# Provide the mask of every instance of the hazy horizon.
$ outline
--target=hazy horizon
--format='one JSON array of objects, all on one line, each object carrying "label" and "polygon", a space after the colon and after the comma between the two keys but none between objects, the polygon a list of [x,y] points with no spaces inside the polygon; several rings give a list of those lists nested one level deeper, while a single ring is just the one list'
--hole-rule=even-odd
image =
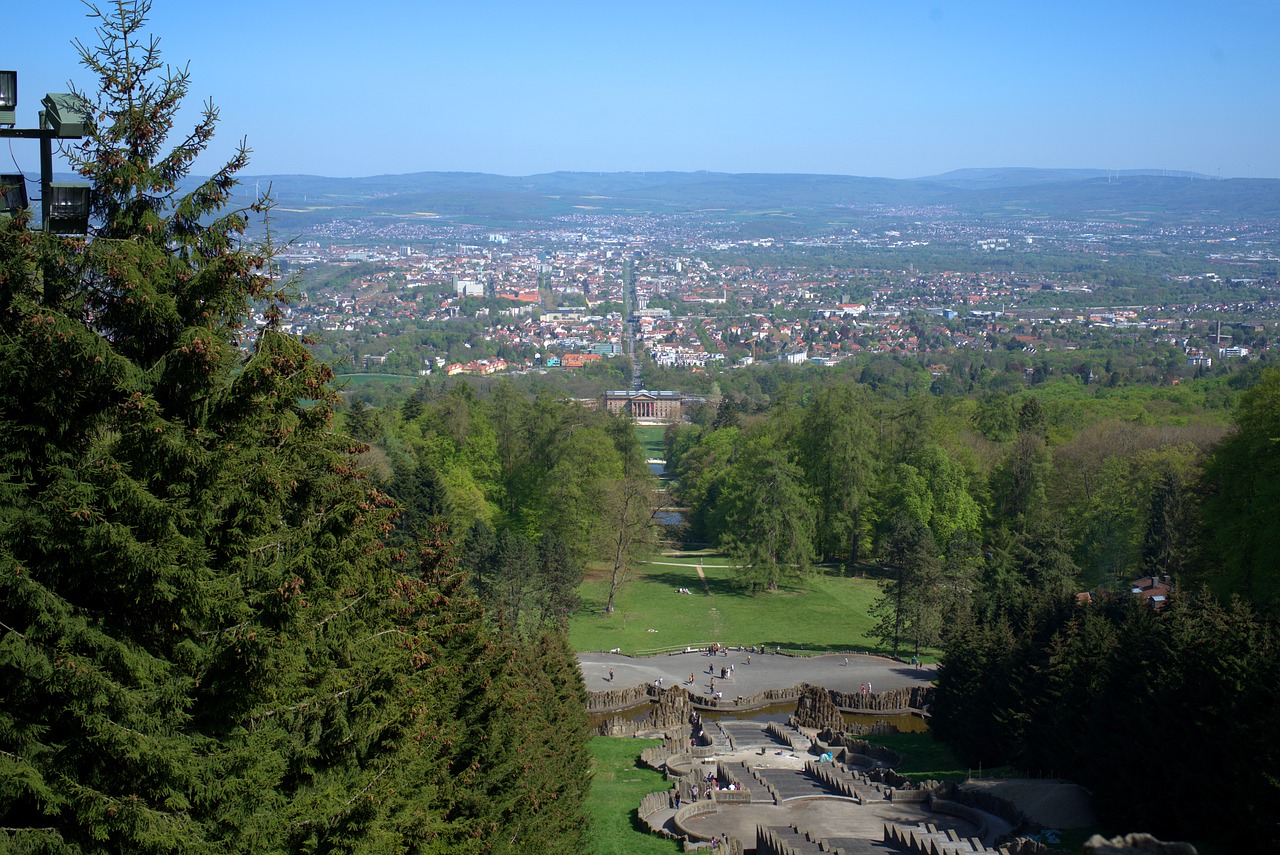
[{"label": "hazy horizon", "polygon": [[[1073,167],[983,166],[979,167],[959,167],[936,174],[899,177],[878,175],[860,175],[848,173],[816,173],[773,171],[751,171],[737,172],[709,169],[687,170],[595,170],[563,169],[519,174],[473,170],[420,169],[404,172],[386,172],[348,175],[326,175],[298,172],[256,172],[251,169],[242,175],[242,179],[291,176],[332,180],[362,180],[388,176],[421,174],[476,175],[518,179],[554,174],[595,175],[659,175],[664,174],[695,175],[699,174],[732,176],[763,175],[782,177],[831,177],[899,181],[924,181],[973,172],[980,173],[1013,172],[1080,173],[1098,173],[1098,178],[1110,174],[1137,174],[1154,175],[1164,173],[1169,177],[1192,178],[1199,180],[1232,180],[1232,176],[1218,176],[1184,170],[1163,170],[1153,167],[1136,167],[1129,169],[1115,170],[1099,167]],[[1262,175],[1255,180],[1280,180]]]},{"label": "hazy horizon", "polygon": [[[1268,109],[1280,59],[1268,41],[1280,22],[1280,2],[1231,0],[1212,5],[1179,0],[1146,9],[1091,1],[1068,4],[918,2],[879,4],[825,0],[785,6],[764,2],[655,3],[636,9],[567,1],[543,7],[500,1],[435,8],[377,0],[359,4],[228,1],[214,5],[154,0],[148,34],[159,37],[164,61],[190,72],[189,118],[174,130],[179,136],[208,97],[221,111],[220,133],[197,172],[210,173],[243,136],[255,153],[246,173],[360,177],[428,172],[472,172],[515,177],[556,172],[696,172],[834,175],[906,179],[934,176],[964,168],[1149,169],[1216,177],[1280,177],[1280,118]],[[70,42],[97,43],[80,0],[16,4],[5,18],[14,38],[0,63],[19,72],[18,125],[32,125],[43,93],[66,90],[68,82],[94,90]],[[37,168],[36,147],[19,143],[9,147],[21,169]]]}]

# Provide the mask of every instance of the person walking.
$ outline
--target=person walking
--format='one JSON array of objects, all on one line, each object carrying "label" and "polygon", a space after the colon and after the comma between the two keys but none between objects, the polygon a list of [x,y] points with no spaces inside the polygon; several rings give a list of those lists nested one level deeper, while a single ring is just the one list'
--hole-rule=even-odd
[{"label": "person walking", "polygon": [[612,668],[610,668],[608,674],[608,680],[611,684],[614,680],[614,672]]}]

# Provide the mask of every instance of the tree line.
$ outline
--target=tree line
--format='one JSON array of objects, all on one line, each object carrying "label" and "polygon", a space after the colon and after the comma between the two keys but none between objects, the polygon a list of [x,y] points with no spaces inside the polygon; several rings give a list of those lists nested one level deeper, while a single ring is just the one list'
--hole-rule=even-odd
[{"label": "tree line", "polygon": [[[847,377],[778,387],[765,406],[727,397],[703,424],[674,427],[667,434],[668,460],[677,477],[676,494],[689,508],[689,537],[727,549],[745,591],[768,591],[816,572],[869,573],[881,581],[875,633],[895,656],[942,650],[933,729],[975,767],[1011,764],[1022,770],[1068,776],[1095,791],[1103,821],[1178,836],[1205,836],[1262,846],[1280,840],[1278,762],[1267,735],[1275,729],[1275,632],[1280,583],[1273,560],[1280,542],[1280,451],[1280,370],[1266,369],[1241,375],[1249,381],[1229,426],[1206,411],[1195,417],[1120,419],[1101,397],[1093,410],[1062,407],[1052,395],[990,393],[964,398],[919,394],[903,398]],[[1165,599],[1143,600],[1130,593],[1134,584],[1167,583]]]}]

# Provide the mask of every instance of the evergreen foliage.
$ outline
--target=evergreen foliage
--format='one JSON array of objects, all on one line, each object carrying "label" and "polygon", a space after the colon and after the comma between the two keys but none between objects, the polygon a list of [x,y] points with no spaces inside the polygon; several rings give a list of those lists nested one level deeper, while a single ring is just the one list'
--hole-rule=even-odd
[{"label": "evergreen foliage", "polygon": [[1159,612],[1123,595],[1084,606],[1061,599],[1022,611],[1016,624],[1001,615],[953,635],[940,671],[933,720],[934,732],[958,750],[970,766],[1013,763],[1025,771],[1068,777],[1093,791],[1102,822],[1117,827],[1149,830],[1166,839],[1210,838],[1231,841],[1249,851],[1271,851],[1280,841],[1280,787],[1273,772],[1280,764],[1272,735],[1277,727],[1275,629],[1239,599],[1225,604],[1209,596],[1175,597]]},{"label": "evergreen foliage", "polygon": [[[166,149],[188,77],[161,64],[157,41],[142,35],[149,3],[120,1],[96,15],[100,45],[80,50],[100,89],[89,97],[96,120],[71,162],[94,184],[93,236],[87,240],[32,234],[22,216],[0,224],[0,553],[0,824],[4,848],[19,851],[219,852],[224,851],[567,851],[579,846],[585,763],[581,682],[562,636],[552,632],[525,646],[488,627],[424,498],[408,558],[386,546],[396,507],[356,461],[361,445],[329,429],[335,401],[330,371],[276,325],[281,294],[272,270],[272,247],[248,245],[241,237],[252,211],[226,210],[246,148],[186,196],[174,189],[212,137],[218,111],[207,104],[194,130]],[[242,328],[253,302],[267,306],[268,324],[252,339]]]}]

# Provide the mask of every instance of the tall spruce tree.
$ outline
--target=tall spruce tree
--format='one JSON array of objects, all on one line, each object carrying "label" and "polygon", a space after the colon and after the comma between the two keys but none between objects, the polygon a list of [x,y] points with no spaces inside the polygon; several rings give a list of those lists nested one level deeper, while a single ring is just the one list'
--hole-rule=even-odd
[{"label": "tall spruce tree", "polygon": [[[478,769],[508,667],[506,650],[485,627],[442,536],[429,533],[417,558],[401,566],[384,543],[395,509],[355,464],[359,445],[329,429],[335,401],[328,370],[276,326],[278,293],[269,249],[243,239],[252,212],[227,210],[246,148],[190,193],[177,188],[214,134],[218,111],[209,103],[193,129],[168,148],[175,117],[188,91],[188,73],[163,65],[156,40],[143,36],[149,2],[120,0],[96,16],[99,44],[79,50],[99,85],[86,95],[95,119],[70,161],[94,185],[93,236],[86,241],[31,233],[23,217],[0,223],[0,609],[0,847],[18,851],[214,852],[227,851],[477,851],[488,838],[538,844],[536,827],[490,813]],[[267,306],[268,325],[251,341],[240,336],[253,302]],[[562,654],[539,665],[546,674],[563,667]]]}]

